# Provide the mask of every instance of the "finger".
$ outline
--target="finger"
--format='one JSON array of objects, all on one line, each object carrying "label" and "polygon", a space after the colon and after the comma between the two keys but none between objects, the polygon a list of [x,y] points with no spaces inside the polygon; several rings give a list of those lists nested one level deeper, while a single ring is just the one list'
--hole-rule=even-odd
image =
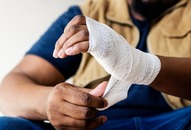
[{"label": "finger", "polygon": [[58,111],[64,115],[66,115],[73,118],[82,120],[87,119],[91,119],[96,117],[94,116],[96,116],[98,112],[97,110],[93,108],[80,106],[73,104],[72,104],[68,102],[63,101],[57,108],[57,112]]},{"label": "finger", "polygon": [[90,90],[90,94],[94,95],[95,96],[102,97],[104,93],[108,83],[109,82],[105,81],[100,84],[95,88],[91,91]]},{"label": "finger", "polygon": [[56,128],[56,130],[86,130],[83,128],[77,128],[71,127],[63,126],[60,128]]},{"label": "finger", "polygon": [[93,120],[92,119],[89,123],[88,121],[88,126],[85,128],[88,130],[92,130],[96,128],[97,128],[102,125],[107,121],[107,117],[105,116],[101,116],[97,118]]},{"label": "finger", "polygon": [[61,44],[63,43],[73,35],[82,30],[87,30],[86,21],[86,20],[85,16],[81,15],[78,15],[74,17],[67,25],[64,30],[64,34],[67,36],[61,38],[59,41],[60,41],[60,45]]},{"label": "finger", "polygon": [[[63,52],[65,52],[64,54],[68,54],[66,53],[69,52],[76,54],[76,53],[74,52],[72,52],[72,50],[73,46],[75,45],[75,49],[78,49],[74,51],[78,52],[80,52],[78,53],[77,54],[78,54],[81,52],[84,52],[88,50],[89,45],[88,43],[89,39],[89,35],[88,30],[83,30],[79,32],[70,37],[64,44],[63,42],[63,46],[58,53],[58,55],[60,58],[64,58],[63,55],[64,57]],[[68,49],[70,50],[64,51],[68,48],[71,47],[72,47],[72,48]],[[77,44],[81,42],[82,42],[83,44]],[[86,44],[83,43],[84,41]]]},{"label": "finger", "polygon": [[76,16],[69,22],[65,28],[64,33],[67,29],[68,30],[69,27],[73,25],[86,25],[86,20],[85,16],[81,15],[78,15]]},{"label": "finger", "polygon": [[[89,33],[87,29],[83,30],[82,30],[78,32],[69,38],[64,44],[63,48],[61,49],[64,49],[65,51],[65,49],[70,47],[80,42],[89,41]],[[86,51],[88,50],[84,50],[82,51]],[[87,46],[86,48],[88,48]]]},{"label": "finger", "polygon": [[74,17],[67,25],[64,30],[64,34],[67,36],[63,37],[63,39],[60,39],[60,42],[63,43],[73,35],[82,30],[87,30],[86,21],[85,16],[81,15],[78,15]]},{"label": "finger", "polygon": [[59,96],[62,96],[63,100],[64,100],[77,105],[82,106],[97,108],[103,108],[107,106],[107,101],[105,99],[94,96],[86,92],[85,92],[81,89],[73,86],[69,84],[65,84],[63,85],[61,84],[57,86],[60,89],[62,89],[62,95]]},{"label": "finger", "polygon": [[64,116],[60,114],[61,115],[56,116],[58,117],[50,120],[50,121],[53,126],[58,129],[71,127],[74,128],[83,128],[87,125],[87,121],[85,120],[80,120],[72,118],[68,116]]},{"label": "finger", "polygon": [[71,56],[74,55],[84,52],[88,52],[87,51],[89,47],[89,42],[87,41],[83,42],[82,42],[75,44],[72,46],[66,49],[65,52],[66,54]]},{"label": "finger", "polygon": [[[84,25],[72,25],[67,27],[69,28],[64,30],[66,30],[60,37],[57,41],[55,45],[55,48],[53,52],[53,56],[56,58],[58,58],[58,53],[63,46],[64,44],[67,40],[78,32],[82,30],[87,30],[87,27]],[[65,56],[67,56],[66,54]]]},{"label": "finger", "polygon": [[82,120],[84,121],[83,125],[78,126],[76,125],[71,124],[74,123],[72,122],[74,121],[69,118],[64,118],[63,121],[64,119],[70,122],[66,125],[63,125],[67,123],[65,123],[58,125],[54,125],[55,128],[61,130],[92,130],[96,128],[97,128],[102,125],[107,121],[107,117],[103,116],[101,116],[97,118],[92,120]]}]

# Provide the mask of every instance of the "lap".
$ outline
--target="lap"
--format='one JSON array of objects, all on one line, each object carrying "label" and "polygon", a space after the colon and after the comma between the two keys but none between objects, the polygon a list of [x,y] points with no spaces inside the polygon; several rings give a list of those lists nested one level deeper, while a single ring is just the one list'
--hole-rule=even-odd
[{"label": "lap", "polygon": [[144,117],[134,117],[126,119],[118,120],[108,120],[104,125],[97,129],[98,130],[108,129],[111,130],[121,129],[136,130],[191,130],[191,107],[186,107],[188,108],[184,108],[163,113],[152,116]]},{"label": "lap", "polygon": [[184,108],[165,113],[158,115],[145,118],[143,118],[142,123],[142,124],[146,124],[148,125],[144,125],[144,130],[150,129],[155,130],[162,130],[166,129],[173,130],[191,130],[191,125],[190,127],[191,119],[191,107],[188,107]]},{"label": "lap", "polygon": [[[184,108],[177,110],[172,110],[174,111],[164,113],[153,116],[145,117],[135,117],[119,120],[121,119],[115,120],[109,120],[103,125],[99,128],[96,130],[102,130],[106,129],[113,130],[119,129],[138,130],[162,130],[166,129],[179,130],[191,130],[191,124],[190,126],[191,120],[191,107],[186,107],[188,108]],[[0,130],[55,130],[51,124],[39,121],[33,121],[22,118],[16,117],[7,117],[3,116],[5,117],[0,117]]]},{"label": "lap", "polygon": [[53,126],[49,123],[46,123],[42,121],[33,121],[22,118],[16,117],[9,117],[4,116],[0,117],[0,130],[54,130]]}]

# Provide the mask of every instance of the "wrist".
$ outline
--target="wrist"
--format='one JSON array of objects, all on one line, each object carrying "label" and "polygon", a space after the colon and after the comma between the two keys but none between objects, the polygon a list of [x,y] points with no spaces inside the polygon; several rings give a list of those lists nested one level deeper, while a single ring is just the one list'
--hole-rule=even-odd
[{"label": "wrist", "polygon": [[40,95],[41,93],[41,98],[40,99],[42,100],[38,100],[37,98],[38,105],[39,105],[36,110],[36,114],[37,112],[39,117],[37,117],[41,120],[47,120],[48,118],[46,110],[47,105],[47,101],[50,93],[53,87],[49,87],[45,86],[46,87],[41,87],[41,90],[39,90]]}]

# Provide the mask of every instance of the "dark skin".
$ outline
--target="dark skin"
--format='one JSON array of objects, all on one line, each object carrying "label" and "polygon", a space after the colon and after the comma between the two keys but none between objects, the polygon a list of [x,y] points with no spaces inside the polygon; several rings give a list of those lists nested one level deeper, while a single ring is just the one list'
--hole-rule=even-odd
[{"label": "dark skin", "polygon": [[[98,127],[104,123],[108,117],[102,116],[96,118],[97,112],[96,108],[102,108],[107,106],[107,101],[101,97],[108,83],[104,82],[97,87],[93,90],[88,90],[77,86],[72,84],[64,83],[65,79],[61,73],[48,62],[45,60],[33,55],[26,55],[20,62],[11,72],[6,75],[1,84],[0,89],[0,108],[4,115],[19,117],[23,117],[28,119],[39,120],[49,120],[54,127],[59,130],[76,129],[89,129],[91,130]],[[163,57],[159,57],[161,60],[162,68],[159,74],[155,80],[151,85],[154,88],[160,91],[185,98],[191,99],[189,86],[191,86],[191,83],[189,82],[191,70],[189,67],[191,64],[191,59],[175,58]],[[88,31],[84,21],[84,17],[78,16],[73,19],[67,26],[62,36],[61,36],[55,46],[59,48],[64,44],[64,50],[77,42],[83,46],[79,49],[83,52],[87,51],[87,48],[82,47],[87,44],[88,40]],[[135,11],[131,10],[134,17],[140,20],[144,20],[145,18]],[[60,58],[67,56],[63,51],[60,53]],[[79,46],[75,46],[73,51],[77,50]],[[147,0],[147,2],[153,2],[157,0]],[[127,1],[131,7],[131,0]],[[50,75],[54,75],[54,77],[50,77]],[[184,78],[179,76],[184,75]],[[184,67],[184,70],[180,69]],[[74,53],[70,54],[73,55]]]},{"label": "dark skin", "polygon": [[[191,91],[190,87],[191,83],[190,81],[191,75],[191,68],[188,66],[191,65],[191,58],[178,58],[168,57],[158,56],[161,62],[161,69],[157,77],[150,85],[150,86],[159,91],[163,92],[180,97],[191,100],[191,94],[190,96]],[[84,16],[76,16],[73,20],[72,19],[65,30],[69,32],[63,34],[57,42],[55,47],[54,56],[54,57],[58,58],[64,58],[68,56],[69,55],[74,55],[78,54],[82,52],[87,52],[89,45],[89,37],[88,30],[86,25],[85,18]]]},{"label": "dark skin", "polygon": [[[60,130],[75,129],[93,129],[99,126],[104,123],[107,119],[104,115],[96,118],[97,112],[96,108],[102,108],[107,106],[107,101],[102,98],[100,98],[105,90],[104,86],[106,86],[106,82],[104,82],[94,90],[91,90],[80,88],[77,86],[63,82],[64,78],[53,66],[43,59],[32,55],[28,55],[6,76],[2,82],[0,89],[1,89],[0,94],[1,111],[2,111],[4,115],[10,116],[21,117],[34,120],[49,120],[55,128]],[[55,78],[49,77],[53,74]],[[31,61],[34,64],[31,67]],[[45,69],[37,69],[42,67]],[[48,72],[44,71],[48,69]]]},{"label": "dark skin", "polygon": [[[191,100],[190,89],[191,81],[190,83],[191,68],[189,67],[191,64],[191,59],[189,58],[182,58],[166,57],[158,56],[161,61],[161,70],[159,74],[155,80],[150,84],[150,86],[159,91],[173,95],[190,100]],[[165,10],[177,3],[180,0],[139,0],[143,3],[141,4],[155,4],[160,2],[161,5],[165,5],[164,6],[160,12],[162,13]],[[139,12],[132,6],[130,6],[130,9],[133,16],[138,20],[143,21],[149,18],[143,15],[143,13]],[[132,5],[133,1],[137,1],[135,0],[128,0],[129,5]],[[150,12],[152,12],[156,10],[156,7],[155,10],[150,10]]]},{"label": "dark skin", "polygon": [[151,20],[159,16],[167,9],[171,7],[179,1],[180,0],[128,0],[128,2],[132,16],[137,19],[137,20],[142,21],[149,19],[151,19]]}]

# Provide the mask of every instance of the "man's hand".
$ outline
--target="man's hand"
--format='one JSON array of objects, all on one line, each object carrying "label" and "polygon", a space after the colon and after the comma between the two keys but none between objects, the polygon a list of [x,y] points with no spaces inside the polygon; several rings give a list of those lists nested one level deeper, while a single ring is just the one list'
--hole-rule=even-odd
[{"label": "man's hand", "polygon": [[104,82],[99,85],[95,89],[91,91],[87,89],[82,88],[66,83],[61,83],[54,87],[49,95],[47,102],[46,109],[47,116],[52,125],[57,129],[61,130],[64,129],[64,130],[71,129],[77,129],[81,130],[87,129],[91,130],[96,128],[103,124],[107,119],[107,117],[103,116],[97,117],[97,108],[103,108],[107,106],[107,101],[101,97],[103,94],[105,90],[107,84],[108,83]]},{"label": "man's hand", "polygon": [[89,33],[86,24],[86,20],[85,16],[77,15],[79,16],[75,16],[67,25],[65,29],[63,34],[61,36],[57,41],[55,45],[55,49],[53,55],[56,58],[64,58],[68,55],[74,55],[78,54],[82,52],[87,52],[89,47]]}]

